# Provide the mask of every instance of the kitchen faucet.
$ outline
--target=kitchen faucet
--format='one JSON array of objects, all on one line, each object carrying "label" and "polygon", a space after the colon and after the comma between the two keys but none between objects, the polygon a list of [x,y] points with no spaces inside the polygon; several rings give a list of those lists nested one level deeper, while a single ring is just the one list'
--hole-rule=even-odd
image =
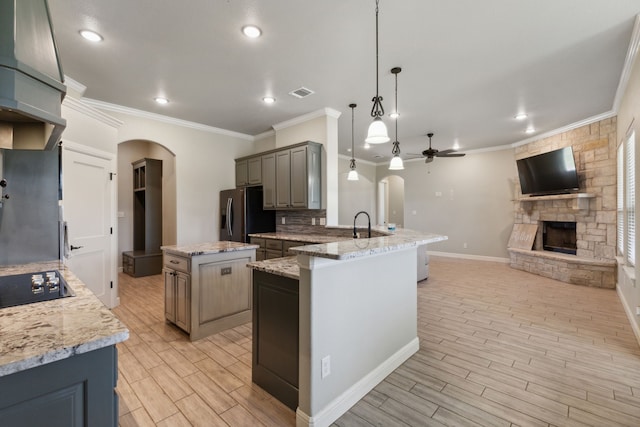
[{"label": "kitchen faucet", "polygon": [[365,211],[360,211],[354,216],[353,235],[354,239],[358,238],[357,234],[356,225],[356,221],[359,215],[364,213],[367,216],[368,220],[368,238],[371,238],[371,223],[369,214]]}]

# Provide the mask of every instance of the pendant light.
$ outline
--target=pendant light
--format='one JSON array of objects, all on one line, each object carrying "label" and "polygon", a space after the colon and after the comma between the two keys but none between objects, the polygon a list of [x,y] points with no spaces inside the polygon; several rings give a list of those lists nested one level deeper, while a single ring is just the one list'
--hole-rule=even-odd
[{"label": "pendant light", "polygon": [[[395,140],[393,143],[392,153],[393,155],[389,166],[389,170],[404,170],[403,160],[400,156],[400,151],[398,137],[398,126],[399,114],[395,119]],[[403,70],[399,67],[395,67],[390,70],[395,76],[395,108],[396,114],[398,113],[397,88],[398,86],[397,82],[398,74]]]},{"label": "pendant light", "polygon": [[350,161],[350,170],[347,177],[347,180],[352,181],[358,181],[359,179],[358,174],[356,170],[356,165],[354,155],[355,157],[354,148],[354,109],[357,105],[354,103],[348,105],[352,111],[352,126],[351,124],[352,136],[351,134],[352,144],[351,151],[352,157]]},{"label": "pendant light", "polygon": [[378,61],[378,28],[379,0],[376,0],[376,81],[376,95],[372,100],[373,104],[371,112],[371,116],[374,118],[368,129],[367,137],[365,139],[366,142],[370,144],[379,144],[388,142],[390,139],[388,135],[387,129],[381,117],[384,116],[384,110],[382,103],[383,98],[379,94],[379,84]]}]

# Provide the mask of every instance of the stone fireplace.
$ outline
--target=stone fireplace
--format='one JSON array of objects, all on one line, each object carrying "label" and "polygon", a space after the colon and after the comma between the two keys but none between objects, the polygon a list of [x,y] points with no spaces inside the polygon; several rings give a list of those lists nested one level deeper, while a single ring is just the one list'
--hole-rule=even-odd
[{"label": "stone fireplace", "polygon": [[527,157],[567,146],[572,146],[580,182],[580,193],[532,197],[521,196],[519,185],[516,181],[514,208],[514,224],[536,224],[538,229],[531,249],[509,248],[511,267],[569,283],[598,287],[615,288],[616,272],[616,117],[587,125],[524,145],[516,147],[516,159]]}]

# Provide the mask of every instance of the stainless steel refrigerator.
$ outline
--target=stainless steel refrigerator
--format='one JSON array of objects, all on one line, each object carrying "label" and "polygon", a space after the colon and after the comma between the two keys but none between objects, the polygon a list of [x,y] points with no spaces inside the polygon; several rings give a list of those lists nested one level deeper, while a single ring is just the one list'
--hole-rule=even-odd
[{"label": "stainless steel refrigerator", "polygon": [[276,220],[274,210],[263,210],[263,190],[261,186],[256,187],[247,187],[220,191],[220,241],[228,241],[249,242],[248,234],[254,233],[275,232]]}]

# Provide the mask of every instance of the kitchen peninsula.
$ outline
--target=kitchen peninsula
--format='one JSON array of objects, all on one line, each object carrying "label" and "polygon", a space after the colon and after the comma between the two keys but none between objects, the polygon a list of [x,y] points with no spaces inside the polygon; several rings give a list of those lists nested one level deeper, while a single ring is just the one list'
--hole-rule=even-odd
[{"label": "kitchen peninsula", "polygon": [[161,247],[163,254],[163,269],[165,289],[165,318],[189,334],[192,341],[251,321],[251,271],[244,267],[248,262],[255,261],[255,252],[257,245],[236,242],[222,241],[179,246],[174,245]]},{"label": "kitchen peninsula", "polygon": [[39,271],[60,271],[61,275],[74,292],[75,296],[31,304],[9,307],[0,309],[0,417],[2,425],[21,426],[48,425],[52,426],[85,425],[87,419],[92,426],[115,426],[118,422],[117,396],[114,391],[117,377],[117,351],[114,345],[127,339],[129,334],[124,324],[117,319],[79,279],[58,262],[49,262],[0,267],[0,277]]},{"label": "kitchen peninsula", "polygon": [[[418,248],[424,251],[425,245],[448,239],[444,236],[407,230],[398,230],[395,234],[363,239],[350,239],[340,238],[334,242],[289,248],[298,256],[248,264],[255,271],[254,290],[254,364],[261,364],[260,337],[255,336],[261,332],[261,321],[268,321],[269,316],[261,312],[261,298],[269,297],[266,291],[260,297],[260,286],[289,294],[290,307],[281,307],[281,313],[291,316],[297,311],[297,355],[298,369],[297,376],[283,368],[279,385],[289,389],[283,402],[297,409],[297,426],[327,426],[345,412],[385,377],[418,350],[417,323],[417,270]],[[268,352],[283,351],[273,346],[278,342],[266,343],[266,360],[276,360]],[[297,385],[297,402],[291,402],[291,391]],[[267,326],[267,335],[277,341],[277,334]],[[296,334],[289,327],[284,334],[290,338]],[[279,276],[287,282],[282,286],[276,282]],[[298,287],[293,290],[296,274]],[[283,346],[291,349],[290,341]]]}]

